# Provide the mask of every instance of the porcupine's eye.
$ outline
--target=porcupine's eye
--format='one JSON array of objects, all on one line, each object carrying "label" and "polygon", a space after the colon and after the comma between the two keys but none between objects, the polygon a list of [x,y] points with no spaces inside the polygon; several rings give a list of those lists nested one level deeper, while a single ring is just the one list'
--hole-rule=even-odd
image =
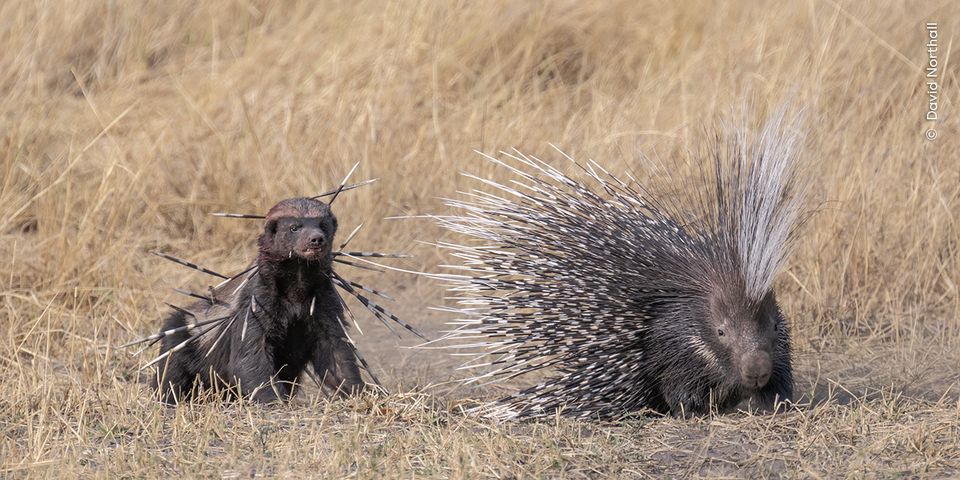
[{"label": "porcupine's eye", "polygon": [[290,231],[294,233],[298,232],[300,230],[301,226],[302,225],[296,224],[290,226]]},{"label": "porcupine's eye", "polygon": [[718,329],[717,332],[718,336],[724,336],[724,332],[723,329]]}]

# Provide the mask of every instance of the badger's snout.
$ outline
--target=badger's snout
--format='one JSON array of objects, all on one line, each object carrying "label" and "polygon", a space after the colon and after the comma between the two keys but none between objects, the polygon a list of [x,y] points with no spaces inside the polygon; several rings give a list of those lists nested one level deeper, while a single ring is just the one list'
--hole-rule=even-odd
[{"label": "badger's snout", "polygon": [[311,235],[310,235],[307,241],[309,247],[316,248],[321,248],[325,246],[326,241],[325,237],[322,232],[317,232]]},{"label": "badger's snout", "polygon": [[772,369],[772,361],[771,357],[768,353],[761,350],[757,350],[746,353],[741,357],[740,366],[740,373],[742,386],[751,389],[759,389],[766,385],[770,377]]},{"label": "badger's snout", "polygon": [[328,251],[330,245],[324,232],[319,229],[304,229],[299,236],[297,244],[297,249],[302,256],[309,259],[315,259],[325,255]]}]

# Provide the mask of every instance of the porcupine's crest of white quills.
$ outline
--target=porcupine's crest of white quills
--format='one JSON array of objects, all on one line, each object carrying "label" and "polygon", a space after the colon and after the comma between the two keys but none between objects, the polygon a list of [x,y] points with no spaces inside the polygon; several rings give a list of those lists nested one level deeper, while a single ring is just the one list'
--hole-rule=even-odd
[{"label": "porcupine's crest of white quills", "polygon": [[[575,164],[583,171],[575,179],[535,157],[515,151],[485,158],[513,176],[503,183],[465,174],[486,187],[446,201],[454,214],[435,217],[440,225],[467,238],[461,242],[437,244],[462,262],[448,279],[456,306],[446,309],[456,314],[455,328],[440,340],[445,348],[467,349],[478,356],[460,368],[480,371],[467,383],[497,381],[543,369],[551,372],[542,383],[480,408],[480,413],[504,419],[555,414],[558,409],[572,416],[617,417],[645,408],[674,413],[682,409],[705,410],[708,398],[728,407],[758,392],[781,400],[792,395],[789,331],[773,296],[772,284],[788,258],[803,216],[807,186],[797,160],[800,145],[799,116],[787,117],[784,106],[772,114],[761,129],[751,131],[746,122],[721,127],[714,144],[693,157],[702,175],[692,197],[658,197],[635,179],[621,180],[593,161]],[[767,355],[766,379],[757,380],[755,389],[745,387],[742,349],[761,351],[754,339],[770,338],[770,345],[749,360]],[[711,322],[728,314],[738,319],[739,341]]]}]

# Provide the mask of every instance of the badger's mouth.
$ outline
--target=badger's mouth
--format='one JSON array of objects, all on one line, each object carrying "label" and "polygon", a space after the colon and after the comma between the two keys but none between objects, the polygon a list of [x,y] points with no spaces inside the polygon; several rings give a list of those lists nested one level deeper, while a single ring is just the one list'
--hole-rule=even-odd
[{"label": "badger's mouth", "polygon": [[300,248],[298,252],[302,258],[313,261],[314,260],[321,260],[330,253],[330,248],[326,245],[307,245],[307,246]]},{"label": "badger's mouth", "polygon": [[329,253],[329,249],[325,246],[307,246],[302,248],[299,252],[300,256],[306,259],[311,260],[318,260],[323,258]]}]

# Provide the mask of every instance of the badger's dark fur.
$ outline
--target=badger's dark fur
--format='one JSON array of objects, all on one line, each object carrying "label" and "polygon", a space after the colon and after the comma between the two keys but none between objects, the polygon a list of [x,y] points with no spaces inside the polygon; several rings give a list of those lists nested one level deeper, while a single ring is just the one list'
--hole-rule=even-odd
[{"label": "badger's dark fur", "polygon": [[798,140],[795,123],[784,125],[780,111],[757,133],[744,126],[726,130],[712,149],[698,158],[704,178],[687,197],[654,195],[635,180],[621,181],[593,162],[577,165],[591,180],[580,182],[534,157],[515,152],[487,158],[513,175],[508,183],[476,178],[497,192],[473,192],[447,203],[461,213],[436,217],[442,226],[469,237],[469,242],[439,244],[464,261],[458,274],[449,276],[459,300],[459,328],[445,338],[455,347],[480,349],[477,360],[464,366],[488,369],[469,381],[494,381],[548,368],[551,373],[544,382],[484,407],[481,412],[502,418],[554,415],[559,410],[568,415],[614,417],[645,409],[680,415],[728,409],[751,397],[764,406],[793,397],[789,330],[772,291],[773,279],[786,261],[800,221],[804,190],[795,161]]},{"label": "badger's dark fur", "polygon": [[[161,360],[154,384],[164,401],[171,403],[189,398],[201,387],[237,392],[258,402],[285,400],[294,393],[294,385],[309,363],[326,386],[343,394],[358,391],[364,387],[355,350],[348,340],[342,302],[335,288],[332,266],[333,254],[331,247],[337,228],[337,220],[326,203],[306,198],[283,200],[270,210],[258,242],[258,256],[249,269],[216,288],[209,300],[200,300],[186,308],[174,311],[164,322],[163,330],[176,332],[162,337],[161,354],[172,352]],[[208,325],[188,328],[192,324],[221,319]]]}]

